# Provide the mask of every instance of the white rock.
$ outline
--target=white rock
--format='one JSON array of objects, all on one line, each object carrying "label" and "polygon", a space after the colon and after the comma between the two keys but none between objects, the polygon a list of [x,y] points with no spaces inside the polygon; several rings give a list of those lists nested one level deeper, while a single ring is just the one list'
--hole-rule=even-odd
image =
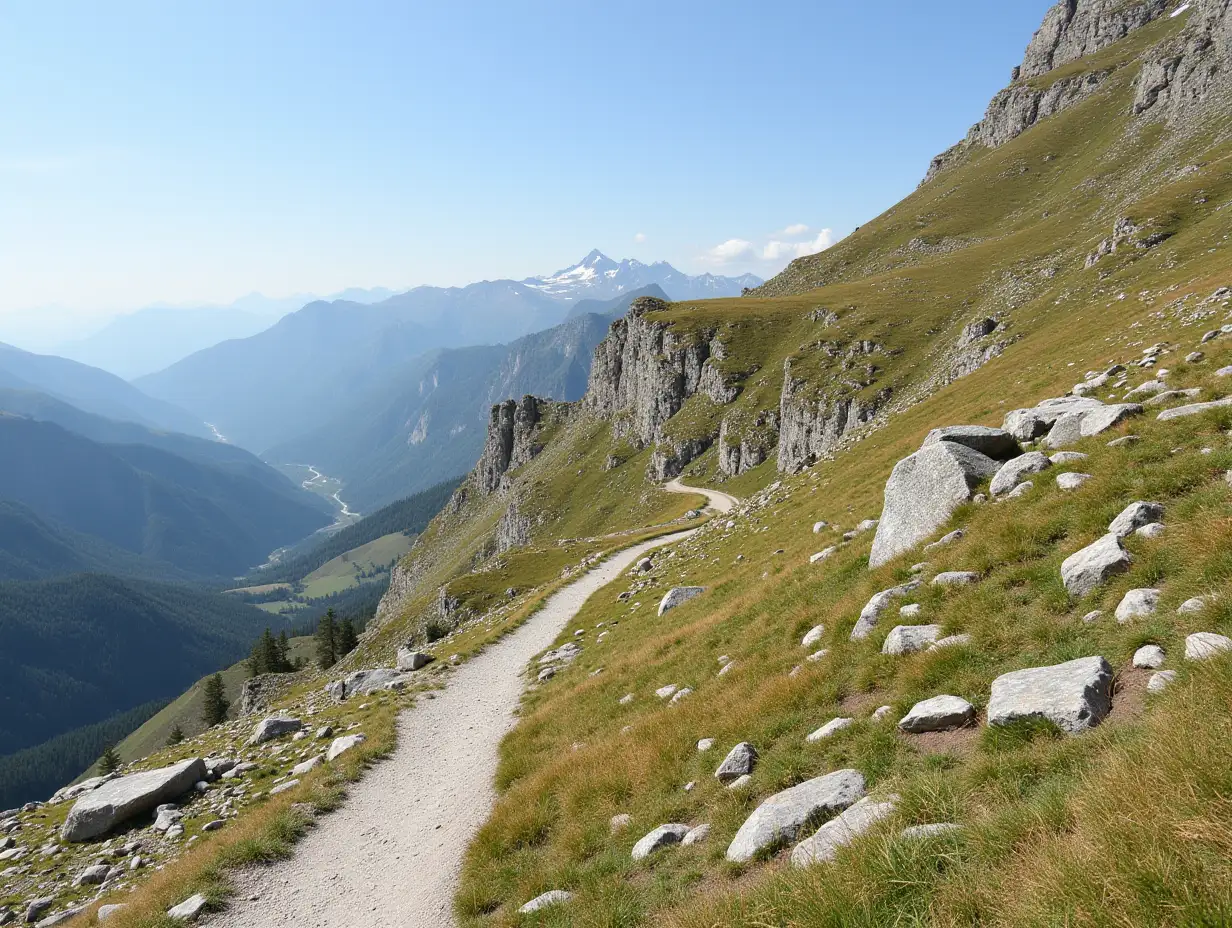
[{"label": "white rock", "polygon": [[298,719],[285,716],[272,716],[265,719],[255,727],[248,743],[254,746],[272,740],[281,736],[299,731],[302,727],[302,722]]},{"label": "white rock", "polygon": [[296,777],[305,775],[323,763],[325,759],[325,755],[317,755],[294,766],[291,771],[292,776]]},{"label": "white rock", "polygon": [[521,906],[519,910],[520,914],[530,914],[552,906],[560,905],[568,902],[573,898],[573,894],[567,891],[557,889],[548,891],[538,896]]},{"label": "white rock", "polygon": [[1177,614],[1191,614],[1201,612],[1206,606],[1210,598],[1201,596],[1191,598],[1182,603],[1177,610]]},{"label": "white rock", "polygon": [[888,655],[901,655],[924,650],[934,643],[941,635],[942,626],[934,624],[926,625],[896,626],[889,634],[883,644],[882,653]]},{"label": "white rock", "polygon": [[173,920],[182,921],[195,921],[207,905],[206,897],[202,894],[198,893],[167,910],[167,916]]},{"label": "white rock", "polygon": [[815,663],[826,657],[830,652],[828,648],[823,648],[809,655],[806,659],[807,661]]},{"label": "white rock", "polygon": [[742,776],[751,774],[755,768],[758,758],[758,754],[754,746],[747,742],[742,742],[733,747],[714,773],[715,778],[724,783],[730,783]]},{"label": "white rock", "polygon": [[366,741],[366,737],[361,733],[349,735],[336,738],[332,741],[329,748],[326,753],[326,761],[332,761],[345,752]]},{"label": "white rock", "polygon": [[872,718],[875,720],[881,720],[889,716],[893,713],[893,707],[888,705],[883,705],[876,709],[872,714]]},{"label": "white rock", "polygon": [[865,797],[854,804],[830,821],[822,825],[814,835],[801,842],[793,850],[790,863],[795,867],[805,867],[832,860],[840,849],[848,845],[871,829],[876,823],[892,814],[895,808],[897,797],[893,797],[883,802],[874,802],[871,798]]},{"label": "white rock", "polygon": [[907,714],[898,722],[898,727],[905,732],[918,733],[949,730],[965,726],[975,719],[976,712],[974,706],[964,699],[951,695],[940,695],[916,703]]},{"label": "white rock", "polygon": [[625,829],[633,822],[630,814],[622,813],[613,816],[610,820],[610,830],[613,835]]},{"label": "white rock", "polygon": [[1003,495],[1014,489],[1025,476],[1044,471],[1052,466],[1050,459],[1042,453],[1035,451],[1020,455],[1002,465],[993,478],[989,488],[990,492],[994,497]]},{"label": "white rock", "polygon": [[760,851],[794,841],[809,823],[824,814],[843,811],[864,796],[865,778],[855,769],[844,769],[805,782],[776,794],[763,801],[741,826],[726,852],[726,859],[733,862],[747,862]]},{"label": "white rock", "polygon": [[866,638],[876,626],[881,616],[894,600],[908,596],[922,585],[921,580],[912,580],[907,583],[875,594],[863,608],[850,636],[850,640],[854,641]]},{"label": "white rock", "polygon": [[926,447],[941,441],[953,442],[967,447],[991,458],[1004,460],[1020,454],[1018,439],[1004,429],[981,426],[963,425],[943,427],[931,430],[926,436],[921,447]]},{"label": "white rock", "polygon": [[1132,662],[1134,667],[1142,669],[1159,669],[1165,661],[1165,653],[1162,648],[1157,645],[1144,645],[1135,652]]},{"label": "white rock", "polygon": [[715,739],[711,738],[703,738],[698,741],[696,747],[698,752],[705,752],[710,750],[715,745]]},{"label": "white rock", "polygon": [[1191,661],[1201,661],[1213,658],[1224,652],[1232,650],[1232,639],[1220,634],[1209,632],[1197,632],[1187,636],[1185,643],[1185,659]]},{"label": "white rock", "polygon": [[801,642],[802,647],[809,648],[816,644],[824,636],[825,630],[825,625],[818,625],[813,627],[810,631],[806,633]]},{"label": "white rock", "polygon": [[272,796],[277,795],[294,788],[299,785],[300,781],[301,780],[293,778],[277,785],[273,787],[269,790],[269,795]]},{"label": "white rock", "polygon": [[1161,591],[1153,588],[1132,589],[1124,595],[1115,612],[1115,616],[1119,624],[1127,624],[1135,618],[1154,614],[1158,605]]},{"label": "white rock", "polygon": [[712,827],[708,824],[701,824],[691,829],[684,837],[681,842],[682,845],[689,846],[699,843],[707,839]]},{"label": "white rock", "polygon": [[919,615],[922,610],[922,605],[918,603],[914,603],[900,607],[899,611],[900,617],[909,618]]},{"label": "white rock", "polygon": [[678,685],[674,684],[669,684],[658,688],[655,692],[656,696],[661,699],[667,699],[673,695],[678,689]]},{"label": "white rock", "polygon": [[1158,413],[1157,420],[1164,421],[1200,414],[1232,405],[1232,395],[1219,400],[1176,407]]},{"label": "white rock", "polygon": [[924,546],[923,550],[926,554],[937,549],[951,544],[959,540],[965,536],[965,531],[961,529],[957,529],[945,535],[936,541]]},{"label": "white rock", "polygon": [[1092,475],[1083,473],[1073,472],[1068,472],[1057,475],[1056,484],[1058,488],[1064,491],[1071,491],[1079,488],[1090,479]]},{"label": "white rock", "polygon": [[686,825],[675,823],[669,823],[657,827],[642,838],[634,845],[631,854],[633,860],[643,860],[658,849],[679,843],[688,833],[691,829]]},{"label": "white rock", "polygon": [[187,792],[207,774],[204,762],[198,757],[163,768],[129,775],[115,779],[80,797],[70,811],[61,829],[61,839],[70,842],[78,842],[102,835],[117,825]]},{"label": "white rock", "polygon": [[1147,685],[1147,692],[1153,695],[1161,693],[1176,679],[1177,673],[1173,670],[1162,670],[1152,674]]},{"label": "white rock", "polygon": [[700,586],[675,587],[666,593],[660,602],[657,615],[661,616],[668,611],[677,607],[705,592],[705,588]]},{"label": "white rock", "polygon": [[740,790],[745,788],[751,781],[751,775],[745,774],[734,781],[728,784],[726,788],[730,790]]},{"label": "white rock", "polygon": [[629,693],[619,699],[618,702],[621,705],[629,705],[634,701],[635,697],[633,693]]},{"label": "white rock", "polygon": [[827,560],[837,550],[837,546],[830,546],[810,556],[809,560],[810,564],[813,564]]},{"label": "white rock", "polygon": [[1141,527],[1134,533],[1138,536],[1150,539],[1154,539],[1162,536],[1166,531],[1165,526],[1161,523],[1156,522]]},{"label": "white rock", "polygon": [[1086,624],[1091,624],[1098,620],[1104,613],[1100,610],[1093,610],[1082,616],[1082,621]]},{"label": "white rock", "polygon": [[1066,451],[1060,451],[1051,455],[1049,459],[1054,465],[1061,465],[1078,462],[1087,459],[1089,455],[1080,452]]},{"label": "white rock", "polygon": [[1117,534],[1110,532],[1091,544],[1066,558],[1061,567],[1061,577],[1066,588],[1073,596],[1085,596],[1104,583],[1113,575],[1126,571],[1132,563],[1132,557],[1123,547]]},{"label": "white rock", "polygon": [[854,719],[850,718],[840,717],[831,720],[807,736],[806,740],[810,743],[815,743],[829,737],[839,731],[848,727],[854,723]]},{"label": "white rock", "polygon": [[1148,524],[1162,522],[1165,511],[1161,504],[1153,502],[1137,501],[1126,507],[1108,526],[1108,532],[1119,537],[1126,537],[1132,534],[1138,529]]},{"label": "white rock", "polygon": [[417,671],[431,662],[433,657],[424,652],[406,647],[401,647],[396,653],[396,666],[399,671],[408,672]]},{"label": "white rock", "polygon": [[993,725],[1006,725],[1020,719],[1033,718],[1046,719],[1068,734],[1077,734],[1099,724],[1111,709],[1112,670],[1104,658],[1096,656],[1073,660],[1056,665],[1024,669],[1004,674],[993,681],[988,709],[988,724]]},{"label": "white rock", "polygon": [[937,639],[928,650],[937,650],[951,647],[966,646],[972,642],[972,638],[971,634],[961,633]]},{"label": "white rock", "polygon": [[819,533],[827,527],[828,523],[823,521],[819,521],[814,523],[812,530],[814,534]]},{"label": "white rock", "polygon": [[937,574],[931,581],[931,585],[936,586],[959,586],[972,584],[979,580],[979,574],[971,571],[946,571]]},{"label": "white rock", "polygon": [[669,701],[669,704],[675,704],[692,694],[693,690],[688,687],[682,687],[674,693]]}]

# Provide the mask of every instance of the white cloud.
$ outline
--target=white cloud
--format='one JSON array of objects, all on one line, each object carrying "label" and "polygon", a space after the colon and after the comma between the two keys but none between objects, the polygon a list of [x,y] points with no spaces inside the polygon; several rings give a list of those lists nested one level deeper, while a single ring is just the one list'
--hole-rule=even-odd
[{"label": "white cloud", "polygon": [[640,244],[646,242],[646,235],[642,232],[637,232],[633,238],[634,242]]},{"label": "white cloud", "polygon": [[[818,253],[832,246],[836,240],[832,230],[827,228],[820,231],[815,238],[802,242],[785,242],[777,240],[771,240],[764,247],[762,257],[768,261],[788,260]],[[787,231],[794,228],[806,228],[802,226],[790,226]]]},{"label": "white cloud", "polygon": [[777,236],[792,238],[798,237],[805,234],[810,230],[806,224],[800,223],[788,225],[784,230],[774,233]]},{"label": "white cloud", "polygon": [[732,238],[710,249],[707,257],[716,264],[725,264],[743,260],[755,260],[757,256],[757,250],[753,243],[745,240]]}]

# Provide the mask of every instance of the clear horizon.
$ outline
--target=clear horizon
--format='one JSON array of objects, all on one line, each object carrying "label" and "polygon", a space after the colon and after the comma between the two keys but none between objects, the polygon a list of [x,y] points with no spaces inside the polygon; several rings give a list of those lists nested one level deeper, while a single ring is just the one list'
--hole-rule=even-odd
[{"label": "clear horizon", "polygon": [[243,295],[327,295],[350,288],[441,286],[552,273],[597,248],[615,259],[665,260],[686,273],[771,276],[797,255],[819,250],[881,212],[915,188],[932,156],[959,140],[1008,77],[1049,2],[1021,0],[994,8],[969,0],[938,9],[895,0],[872,16],[850,5],[786,3],[768,15],[733,3],[629,4],[621,15],[551,3],[516,11],[492,3],[442,9],[373,2],[337,9],[324,4],[221,5],[186,12],[128,3],[103,11],[84,3],[10,10],[0,38],[0,97],[6,112],[0,168],[0,320],[5,326],[80,323],[152,305],[228,305]]}]

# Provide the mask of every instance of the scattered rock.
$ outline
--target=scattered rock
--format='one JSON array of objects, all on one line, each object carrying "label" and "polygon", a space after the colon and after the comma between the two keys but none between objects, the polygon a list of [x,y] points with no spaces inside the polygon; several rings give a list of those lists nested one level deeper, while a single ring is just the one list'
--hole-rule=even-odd
[{"label": "scattered rock", "polygon": [[631,825],[632,819],[630,815],[626,813],[622,813],[613,816],[610,820],[610,830],[612,834],[618,833]]},{"label": "scattered rock", "polygon": [[837,732],[850,726],[855,720],[851,718],[840,717],[831,720],[807,736],[806,740],[810,743],[815,743],[829,737]]},{"label": "scattered rock", "polygon": [[1198,596],[1188,599],[1179,606],[1177,610],[1177,614],[1191,614],[1201,612],[1206,606],[1208,601],[1207,597]]},{"label": "scattered rock", "polygon": [[1138,536],[1150,539],[1160,538],[1166,531],[1165,526],[1161,523],[1151,523],[1138,529],[1135,533]]},{"label": "scattered rock", "polygon": [[848,845],[871,829],[875,824],[894,812],[897,797],[881,802],[875,802],[868,796],[855,803],[832,820],[823,824],[813,836],[804,840],[793,849],[790,863],[795,867],[804,867],[833,860],[840,849]]},{"label": "scattered rock", "polygon": [[865,778],[855,769],[843,769],[805,782],[776,794],[763,801],[741,826],[726,852],[726,859],[733,862],[747,862],[759,852],[795,840],[810,823],[827,814],[844,810],[864,796]]},{"label": "scattered rock", "polygon": [[1132,663],[1135,668],[1146,669],[1156,669],[1161,668],[1165,660],[1165,653],[1162,648],[1157,645],[1145,645],[1137,649],[1133,656]]},{"label": "scattered rock", "polygon": [[1056,484],[1058,488],[1064,491],[1071,491],[1079,488],[1086,482],[1091,479],[1092,475],[1084,473],[1072,472],[1059,474],[1056,479]]},{"label": "scattered rock", "polygon": [[678,689],[678,685],[674,684],[669,684],[659,688],[655,692],[656,696],[661,699],[667,699],[673,695]]},{"label": "scattered rock", "polygon": [[568,902],[573,898],[573,894],[567,891],[557,889],[548,891],[538,896],[521,906],[519,910],[520,914],[530,914],[552,906],[560,905]]},{"label": "scattered rock", "polygon": [[801,642],[802,647],[808,648],[813,646],[824,636],[825,630],[825,625],[818,625],[813,627],[810,631],[806,633]]},{"label": "scattered rock", "polygon": [[42,897],[31,900],[27,907],[25,919],[26,923],[36,923],[51,907],[55,901],[54,897]]},{"label": "scattered rock", "polygon": [[850,636],[851,641],[861,640],[869,635],[877,624],[880,617],[893,601],[911,594],[923,584],[920,580],[912,580],[907,583],[875,594],[863,608]]},{"label": "scattered rock", "polygon": [[1107,447],[1115,447],[1117,448],[1129,446],[1139,441],[1139,436],[1133,435],[1127,435],[1107,442]]},{"label": "scattered rock", "polygon": [[1220,634],[1209,632],[1197,632],[1187,636],[1185,643],[1185,659],[1191,661],[1201,661],[1213,658],[1224,652],[1232,650],[1232,639]]},{"label": "scattered rock", "polygon": [[408,672],[416,671],[432,662],[433,658],[427,653],[404,646],[397,651],[396,660],[396,666],[399,671]]},{"label": "scattered rock", "polygon": [[745,788],[751,781],[751,775],[747,774],[740,777],[734,781],[728,784],[726,788],[730,790],[739,790]]},{"label": "scattered rock", "polygon": [[926,447],[941,441],[947,441],[966,446],[990,458],[1004,460],[1011,458],[1019,454],[1020,450],[1017,438],[1003,429],[969,425],[965,426],[951,426],[934,429],[927,434],[921,447]]},{"label": "scattered rock", "polygon": [[661,616],[666,612],[700,595],[705,591],[705,587],[695,586],[677,587],[670,590],[665,594],[658,607],[658,615]]},{"label": "scattered rock", "polygon": [[1160,412],[1157,417],[1160,422],[1200,414],[1232,405],[1232,395],[1219,400],[1176,407]]},{"label": "scattered rock", "polygon": [[1163,692],[1176,678],[1177,672],[1173,670],[1162,670],[1153,674],[1148,681],[1147,690],[1149,694],[1156,695]]},{"label": "scattered rock", "polygon": [[207,905],[206,897],[199,893],[192,896],[175,906],[167,910],[167,916],[173,920],[184,921],[195,921]]},{"label": "scattered rock", "polygon": [[996,473],[999,466],[995,460],[963,445],[947,441],[938,441],[924,447],[896,464],[885,487],[883,512],[873,543],[869,561],[870,568],[880,566],[929,537],[948,520],[958,506],[970,500],[972,491],[980,482]]},{"label": "scattered rock", "polygon": [[1119,537],[1126,537],[1132,534],[1138,529],[1148,524],[1160,522],[1164,519],[1165,508],[1160,504],[1153,502],[1137,501],[1126,507],[1108,526],[1108,532]]},{"label": "scattered rock", "polygon": [[1061,577],[1066,588],[1071,595],[1083,597],[1103,584],[1113,575],[1126,571],[1132,563],[1132,557],[1123,547],[1119,536],[1112,531],[1066,558],[1061,565]]},{"label": "scattered rock", "polygon": [[833,555],[837,548],[836,546],[830,546],[810,556],[809,561],[810,564],[815,564],[826,560]]},{"label": "scattered rock", "polygon": [[269,795],[274,796],[290,790],[299,785],[300,779],[293,778],[277,785],[273,787],[269,790]]},{"label": "scattered rock", "polygon": [[974,720],[976,713],[974,706],[964,699],[950,695],[940,695],[916,703],[904,718],[899,721],[898,726],[902,731],[913,733],[944,731],[962,727]]},{"label": "scattered rock", "polygon": [[815,663],[826,657],[831,651],[827,648],[823,648],[809,655],[806,659],[807,661]]},{"label": "scattered rock", "polygon": [[358,745],[366,741],[366,737],[361,733],[338,737],[332,741],[329,748],[326,753],[326,761],[332,761],[345,752]]},{"label": "scattered rock", "polygon": [[657,827],[642,838],[634,845],[631,854],[633,860],[643,860],[658,849],[679,843],[690,831],[689,826],[675,823],[669,823]]},{"label": "scattered rock", "polygon": [[812,530],[814,534],[820,533],[824,529],[827,527],[828,523],[823,521],[819,521],[814,523]]},{"label": "scattered rock", "polygon": [[98,923],[104,922],[127,907],[125,903],[119,903],[117,904],[108,904],[99,907],[96,914]]},{"label": "scattered rock", "polygon": [[1026,475],[1039,473],[1052,467],[1052,461],[1041,452],[1033,451],[1014,458],[1001,466],[992,479],[989,490],[994,497],[1001,496],[1013,490]]},{"label": "scattered rock", "polygon": [[942,626],[934,624],[926,625],[900,625],[891,630],[883,644],[882,653],[888,655],[901,655],[924,650],[938,640],[942,630]]},{"label": "scattered rock", "polygon": [[291,776],[303,776],[310,772],[322,764],[325,760],[325,756],[319,754],[296,765],[291,770]]},{"label": "scattered rock", "polygon": [[971,634],[961,633],[937,639],[928,650],[937,650],[950,647],[963,646],[970,644],[972,640]]},{"label": "scattered rock", "polygon": [[251,745],[258,745],[282,736],[296,732],[304,726],[300,719],[284,716],[272,716],[265,719],[256,726],[248,742]]},{"label": "scattered rock", "polygon": [[1090,456],[1082,452],[1060,451],[1050,455],[1049,460],[1055,465],[1061,465],[1079,462],[1088,458]]},{"label": "scattered rock", "polygon": [[1019,441],[1031,441],[1046,434],[1059,418],[1067,413],[1084,411],[1096,408],[1102,405],[1098,400],[1076,397],[1066,397],[1061,399],[1047,400],[1032,409],[1016,409],[1007,414],[1003,421],[1003,428]]},{"label": "scattered rock", "polygon": [[1115,612],[1115,616],[1119,624],[1127,624],[1136,617],[1153,615],[1156,610],[1161,593],[1159,589],[1147,588],[1130,590],[1124,595]]},{"label": "scattered rock", "polygon": [[914,603],[900,607],[899,611],[900,617],[909,618],[919,615],[922,610],[922,605],[919,603]]},{"label": "scattered rock", "polygon": [[73,885],[76,887],[87,885],[101,885],[105,880],[109,871],[109,867],[105,864],[95,864],[84,869],[74,878]]},{"label": "scattered rock", "polygon": [[748,742],[741,742],[732,748],[724,760],[716,770],[714,775],[721,783],[730,783],[742,776],[752,774],[758,759],[758,754],[755,748]]},{"label": "scattered rock", "polygon": [[688,687],[683,687],[675,692],[668,703],[675,704],[692,694],[693,690]]},{"label": "scattered rock", "polygon": [[957,529],[945,535],[935,542],[925,545],[923,550],[926,554],[941,547],[954,543],[964,537],[965,533],[963,529]]},{"label": "scattered rock", "polygon": [[1103,657],[1095,656],[1073,660],[1056,665],[1024,669],[1004,674],[993,681],[988,709],[988,724],[993,725],[1007,725],[1019,719],[1032,718],[1046,719],[1068,734],[1077,734],[1099,724],[1111,709],[1112,669]]},{"label": "scattered rock", "polygon": [[710,750],[715,744],[715,739],[711,738],[703,738],[698,741],[696,747],[698,752],[705,752]]},{"label": "scattered rock", "polygon": [[684,837],[681,842],[683,846],[691,846],[707,839],[711,831],[711,824],[701,824],[691,829]]},{"label": "scattered rock", "polygon": [[883,705],[876,709],[872,714],[872,718],[879,721],[893,714],[893,707],[888,705]]},{"label": "scattered rock", "polygon": [[930,583],[934,586],[959,586],[972,584],[979,580],[979,573],[968,571],[945,571],[936,575]]},{"label": "scattered rock", "polygon": [[198,757],[170,766],[118,778],[79,798],[68,815],[61,829],[61,839],[71,842],[81,842],[105,833],[115,826],[131,818],[149,811],[165,801],[176,798],[192,789],[194,784],[206,776],[204,762]]}]

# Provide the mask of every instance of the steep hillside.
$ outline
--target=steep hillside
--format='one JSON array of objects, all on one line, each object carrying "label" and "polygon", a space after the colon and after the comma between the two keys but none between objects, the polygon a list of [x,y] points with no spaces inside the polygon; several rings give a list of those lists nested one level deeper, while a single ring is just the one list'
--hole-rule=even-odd
[{"label": "steep hillside", "polygon": [[50,423],[11,416],[0,417],[0,486],[5,497],[23,504],[45,520],[199,576],[235,576],[263,561],[271,550],[304,537],[330,521],[319,507],[274,473],[274,490],[265,476],[258,480],[239,472],[193,462],[157,448],[141,445],[100,445]]}]

